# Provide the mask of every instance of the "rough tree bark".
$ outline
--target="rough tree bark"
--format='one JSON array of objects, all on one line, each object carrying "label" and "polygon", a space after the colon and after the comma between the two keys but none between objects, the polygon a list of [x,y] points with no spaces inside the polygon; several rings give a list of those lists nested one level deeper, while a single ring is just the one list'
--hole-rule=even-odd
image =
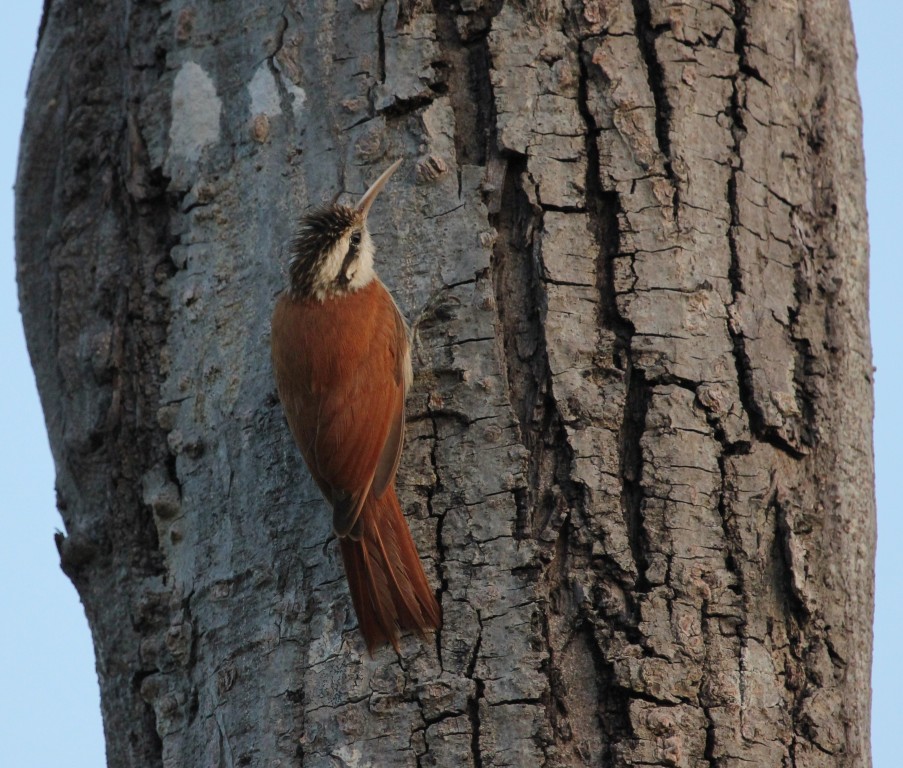
[{"label": "rough tree bark", "polygon": [[[94,635],[110,766],[867,766],[874,526],[864,178],[850,17],[844,0],[423,0],[48,2],[31,80],[17,187],[17,248],[22,310],[57,467],[61,563],[80,593]],[[370,660],[358,635],[327,512],[293,445],[275,397],[268,348],[269,314],[285,273],[284,247],[299,212],[340,192],[356,194],[397,156],[407,161],[372,213],[379,270],[416,330],[415,370],[399,493],[444,610],[445,626],[432,642],[406,638],[400,658],[386,648]]]}]

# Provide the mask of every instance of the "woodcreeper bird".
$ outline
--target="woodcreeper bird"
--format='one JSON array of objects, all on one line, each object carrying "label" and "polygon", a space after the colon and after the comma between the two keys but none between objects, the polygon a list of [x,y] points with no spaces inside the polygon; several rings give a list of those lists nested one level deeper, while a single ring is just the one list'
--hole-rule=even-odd
[{"label": "woodcreeper bird", "polygon": [[291,247],[288,288],[278,297],[272,320],[272,353],[277,389],[290,429],[312,475],[330,506],[356,615],[369,652],[388,641],[398,650],[398,631],[409,629],[422,634],[441,625],[441,610],[428,583],[396,494],[395,481],[405,430],[404,401],[412,380],[411,352],[407,325],[389,292],[373,271],[374,246],[367,225],[367,215],[376,197],[402,161],[398,160],[373,183],[355,208],[334,204],[304,215]]}]

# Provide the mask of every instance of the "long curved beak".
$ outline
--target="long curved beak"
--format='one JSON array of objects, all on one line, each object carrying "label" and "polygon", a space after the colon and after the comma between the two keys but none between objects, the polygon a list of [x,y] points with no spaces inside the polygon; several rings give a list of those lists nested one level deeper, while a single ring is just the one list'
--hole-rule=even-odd
[{"label": "long curved beak", "polygon": [[359,203],[357,209],[362,215],[365,220],[369,210],[379,193],[386,184],[392,175],[402,163],[402,159],[398,159],[390,167],[386,169],[364,194]]}]

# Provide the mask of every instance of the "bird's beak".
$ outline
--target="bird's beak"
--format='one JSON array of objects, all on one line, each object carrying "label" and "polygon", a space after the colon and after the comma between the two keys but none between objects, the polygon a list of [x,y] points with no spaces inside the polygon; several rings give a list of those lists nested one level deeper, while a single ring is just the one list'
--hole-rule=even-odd
[{"label": "bird's beak", "polygon": [[369,210],[379,193],[402,162],[400,158],[392,164],[389,168],[385,170],[366,192],[361,199],[356,210],[361,213],[363,218],[366,219]]}]

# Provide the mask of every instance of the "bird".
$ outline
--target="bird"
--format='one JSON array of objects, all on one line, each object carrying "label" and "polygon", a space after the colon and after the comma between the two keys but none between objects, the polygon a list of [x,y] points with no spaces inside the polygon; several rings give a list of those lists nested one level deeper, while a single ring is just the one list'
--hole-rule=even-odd
[{"label": "bird", "polygon": [[395,480],[401,456],[405,429],[405,396],[413,380],[409,328],[401,312],[374,269],[374,245],[366,224],[370,208],[402,161],[397,160],[379,176],[354,207],[334,203],[317,208],[303,216],[291,244],[287,286],[276,301],[271,324],[271,352],[277,390],[290,431],[316,484],[332,509],[332,526],[337,537],[357,621],[371,658],[375,649],[390,642],[398,653],[400,632],[410,629],[422,636],[441,627],[441,609],[427,578],[396,493]]}]

